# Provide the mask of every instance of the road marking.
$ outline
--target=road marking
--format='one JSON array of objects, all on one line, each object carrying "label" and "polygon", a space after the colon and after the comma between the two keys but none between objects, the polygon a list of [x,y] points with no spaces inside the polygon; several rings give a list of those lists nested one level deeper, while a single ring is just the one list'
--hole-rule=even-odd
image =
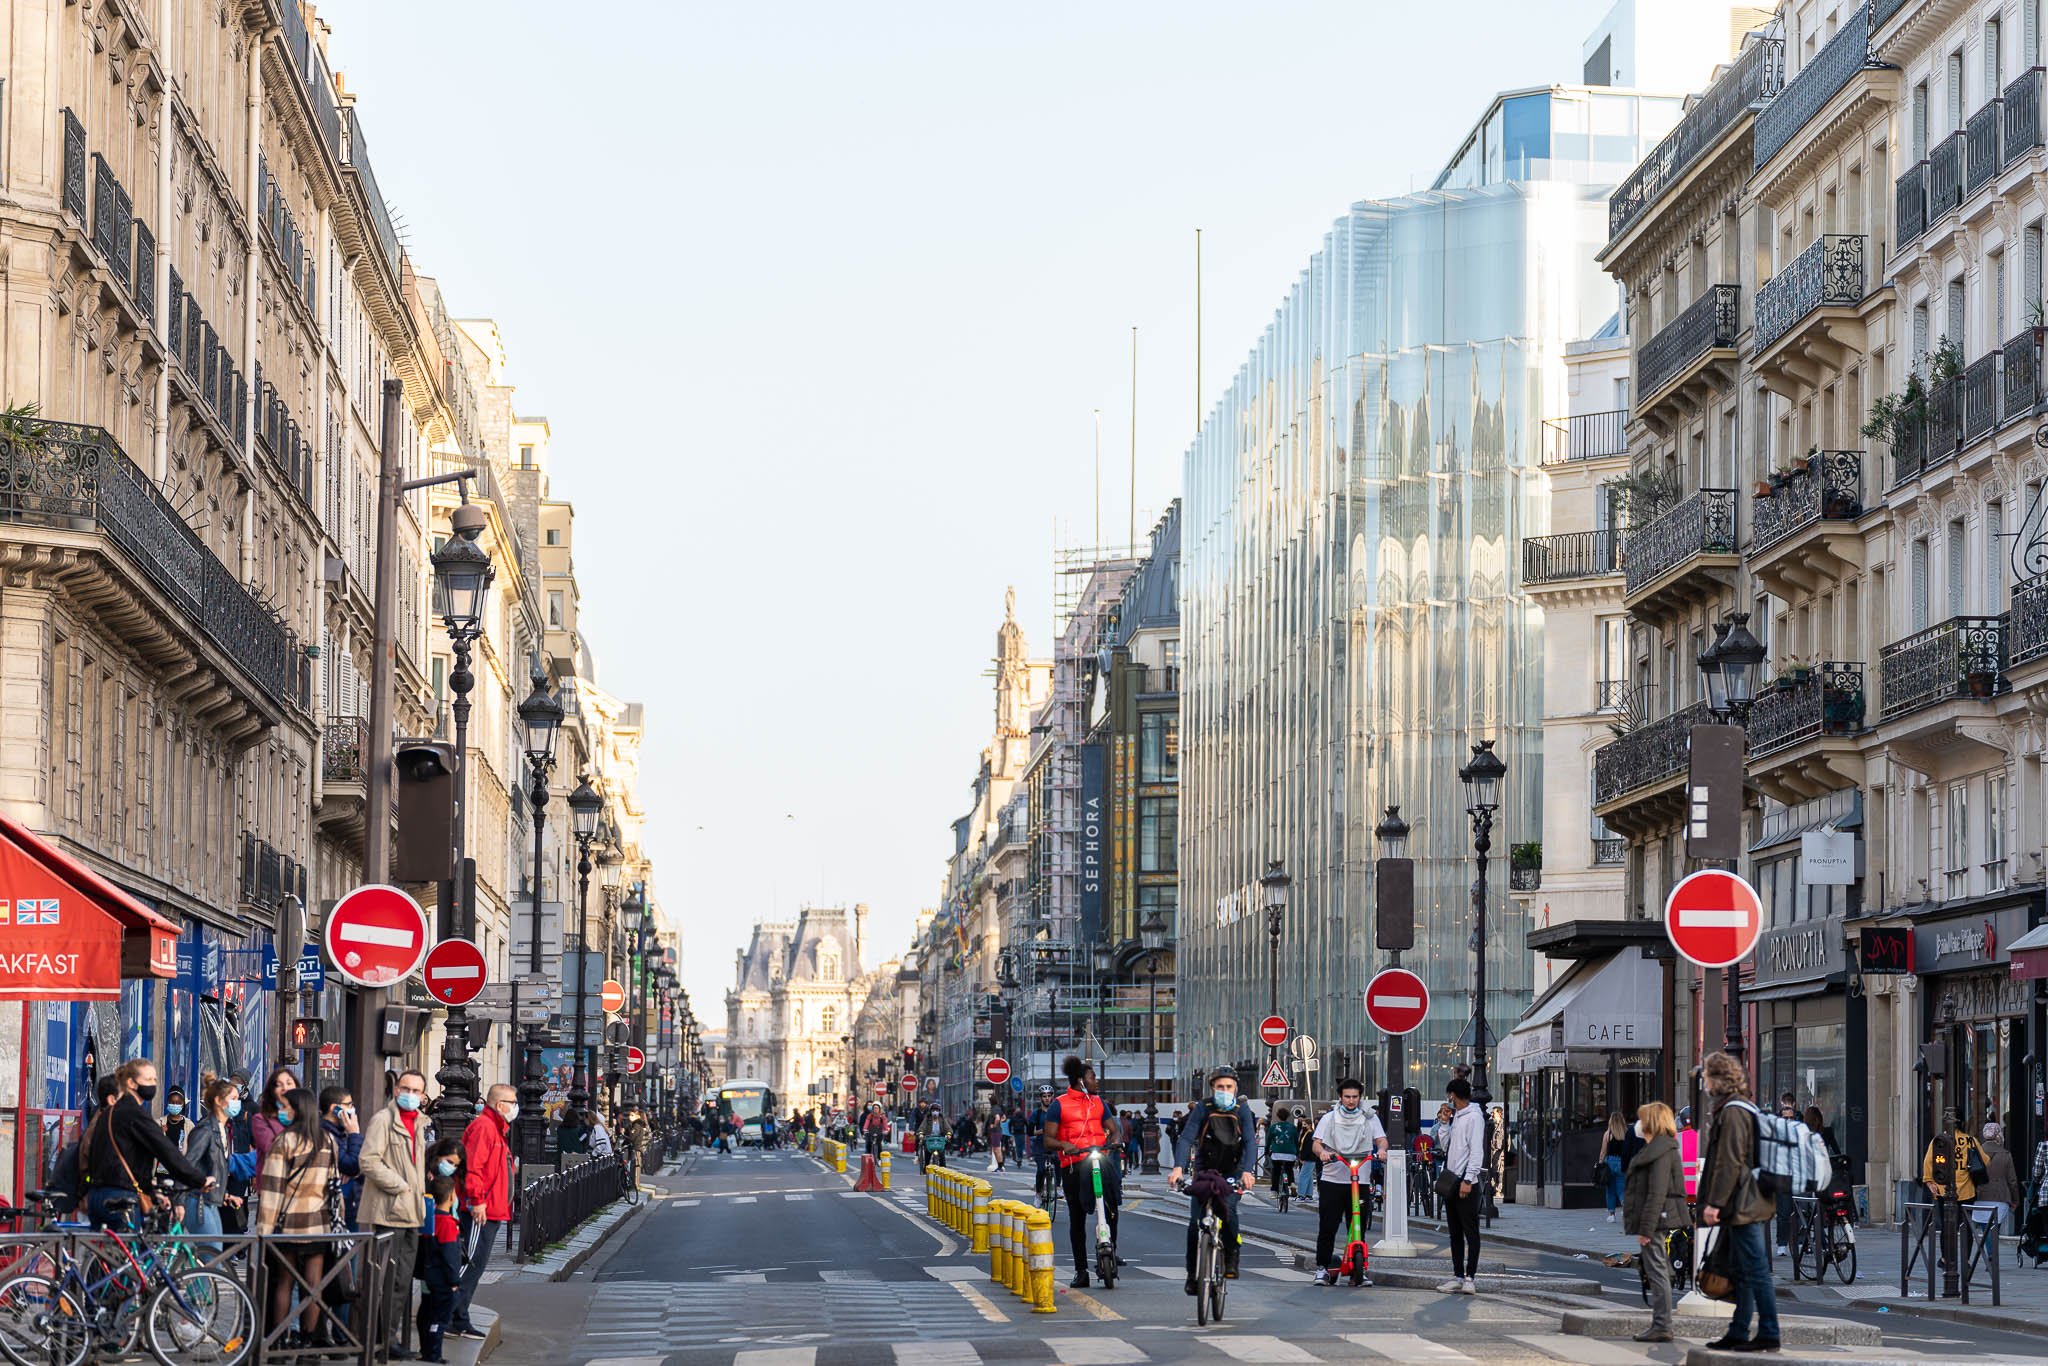
[{"label": "road marking", "polygon": [[1242,1269],[1248,1273],[1270,1279],[1284,1281],[1297,1281],[1303,1279],[1303,1273],[1287,1269],[1273,1268],[1247,1267]]},{"label": "road marking", "polygon": [[672,1207],[681,1209],[696,1207],[702,1202],[698,1199],[672,1199],[669,1202]]},{"label": "road marking", "polygon": [[767,1278],[764,1272],[744,1272],[742,1273],[720,1273],[717,1278],[720,1282],[728,1284],[756,1284],[765,1283]]},{"label": "road marking", "polygon": [[868,1194],[868,1192],[854,1191],[849,1190],[840,1192],[841,1198],[861,1198]]},{"label": "road marking", "polygon": [[753,1195],[742,1195],[729,1198],[732,1204],[749,1204],[756,1203],[757,1197]]},{"label": "road marking", "polygon": [[982,1358],[971,1343],[959,1341],[914,1341],[891,1344],[899,1366],[978,1366]]},{"label": "road marking", "polygon": [[735,1356],[733,1366],[815,1366],[816,1348],[807,1346],[766,1349],[756,1349],[738,1352]]},{"label": "road marking", "polygon": [[1054,1353],[1061,1366],[1130,1366],[1147,1361],[1147,1355],[1135,1345],[1120,1338],[1048,1337],[1042,1340]]},{"label": "road marking", "polygon": [[1349,1333],[1341,1335],[1344,1340],[1390,1360],[1409,1362],[1461,1363],[1472,1361],[1470,1357],[1455,1349],[1414,1334],[1393,1332],[1389,1333]]},{"label": "road marking", "polygon": [[1100,1321],[1123,1321],[1125,1317],[1091,1295],[1077,1290],[1068,1290],[1065,1297],[1073,1304]]},{"label": "road marking", "polygon": [[[1009,1319],[994,1303],[973,1284],[964,1281],[952,1282],[955,1290],[976,1307],[986,1321],[991,1322],[1008,1323]],[[735,1366],[744,1366],[736,1361]]]},{"label": "road marking", "polygon": [[1302,1348],[1275,1336],[1265,1335],[1248,1335],[1241,1337],[1206,1337],[1198,1339],[1237,1360],[1252,1363],[1318,1363],[1319,1359]]},{"label": "road marking", "polygon": [[807,1193],[800,1193],[792,1192],[784,1195],[784,1200],[787,1202],[807,1201],[811,1199],[811,1195]]},{"label": "road marking", "polygon": [[1644,1352],[1588,1338],[1558,1334],[1514,1334],[1511,1339],[1540,1350],[1560,1360],[1577,1363],[1581,1366],[1641,1366],[1648,1358]]},{"label": "road marking", "polygon": [[985,1268],[973,1265],[957,1264],[924,1266],[925,1273],[937,1280],[948,1283],[983,1279],[986,1274]]},{"label": "road marking", "polygon": [[822,1281],[833,1284],[871,1283],[875,1280],[874,1272],[862,1269],[826,1269],[819,1272]]},{"label": "road marking", "polygon": [[608,1357],[593,1359],[585,1366],[661,1366],[664,1358],[657,1356],[634,1356],[632,1357]]},{"label": "road marking", "polygon": [[1185,1280],[1185,1274],[1183,1269],[1145,1265],[1138,1268],[1142,1271],[1162,1279],[1177,1280]]}]

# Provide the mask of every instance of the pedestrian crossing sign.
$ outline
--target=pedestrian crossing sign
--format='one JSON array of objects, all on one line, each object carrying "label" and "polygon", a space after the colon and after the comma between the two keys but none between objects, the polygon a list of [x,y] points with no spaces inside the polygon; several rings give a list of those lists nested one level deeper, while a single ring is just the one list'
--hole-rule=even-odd
[{"label": "pedestrian crossing sign", "polygon": [[1268,1061],[1261,1078],[1261,1086],[1267,1088],[1287,1087],[1291,1082],[1284,1064],[1277,1058]]}]

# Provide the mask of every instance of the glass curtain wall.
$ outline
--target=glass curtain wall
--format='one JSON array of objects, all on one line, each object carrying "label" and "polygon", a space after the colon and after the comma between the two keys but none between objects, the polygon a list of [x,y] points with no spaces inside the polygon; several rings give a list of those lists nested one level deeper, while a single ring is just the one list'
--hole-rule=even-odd
[{"label": "glass curtain wall", "polygon": [[1458,772],[1474,739],[1491,738],[1507,767],[1489,867],[1488,1024],[1497,1039],[1527,1007],[1533,979],[1524,918],[1505,894],[1509,845],[1536,836],[1541,774],[1541,614],[1520,589],[1518,542],[1547,529],[1547,490],[1539,468],[1542,418],[1564,411],[1564,344],[1595,332],[1614,312],[1614,289],[1592,258],[1606,238],[1605,190],[1557,180],[1448,189],[1357,205],[1336,224],[1186,456],[1183,633],[1181,1056],[1184,1070],[1264,1056],[1253,1033],[1268,1004],[1268,939],[1257,879],[1275,857],[1294,881],[1278,962],[1280,1013],[1319,1042],[1329,1083],[1338,1058],[1380,1086],[1380,1036],[1363,1020],[1362,985],[1387,959],[1373,944],[1372,830],[1385,805],[1401,805],[1416,860],[1417,947],[1404,958],[1431,986],[1431,1017],[1409,1041],[1410,1081],[1429,1095],[1448,1073],[1472,1013],[1472,837]]}]

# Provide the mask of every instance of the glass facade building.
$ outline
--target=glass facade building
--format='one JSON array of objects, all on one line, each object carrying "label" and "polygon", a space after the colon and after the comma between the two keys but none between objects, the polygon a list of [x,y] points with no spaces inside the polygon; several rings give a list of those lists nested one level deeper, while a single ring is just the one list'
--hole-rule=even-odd
[{"label": "glass facade building", "polygon": [[[1431,1018],[1408,1040],[1409,1082],[1429,1093],[1448,1073],[1471,1015],[1472,835],[1457,774],[1473,740],[1490,737],[1507,766],[1489,871],[1488,1026],[1500,1038],[1528,1006],[1533,977],[1524,924],[1505,892],[1509,846],[1538,837],[1535,804],[1541,791],[1541,613],[1521,589],[1519,543],[1549,529],[1540,451],[1544,418],[1564,413],[1565,345],[1595,332],[1615,314],[1617,292],[1594,259],[1607,240],[1606,194],[1676,120],[1679,101],[1597,89],[1566,88],[1500,98],[1431,191],[1357,204],[1334,225],[1186,455],[1183,590],[1180,1015],[1183,1072],[1262,1058],[1254,1029],[1270,1003],[1319,1043],[1325,1088],[1340,1066],[1382,1086],[1381,1036],[1364,1021],[1362,986],[1388,958],[1374,947],[1373,826],[1396,803],[1413,828],[1418,939],[1404,959],[1432,988]],[[1274,858],[1294,880],[1273,983],[1258,878]]]}]

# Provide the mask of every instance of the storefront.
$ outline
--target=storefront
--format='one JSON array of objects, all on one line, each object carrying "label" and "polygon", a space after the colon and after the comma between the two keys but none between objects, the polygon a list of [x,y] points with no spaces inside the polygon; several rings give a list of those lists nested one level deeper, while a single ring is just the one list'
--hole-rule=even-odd
[{"label": "storefront", "polygon": [[1932,1133],[1941,1110],[1952,1108],[1973,1131],[1994,1118],[2006,1127],[2009,1150],[2025,1155],[2040,1135],[2040,1120],[2033,1114],[2032,1082],[2022,1061],[2039,1050],[2032,1026],[2034,984],[2014,977],[2010,948],[2042,920],[2042,892],[2029,888],[1953,904],[1916,917],[1913,942],[1915,971],[1921,980],[1920,1037],[1923,1043],[1945,1044],[1945,1075],[1927,1066],[1919,1124],[1920,1145]]},{"label": "storefront", "polygon": [[1867,1157],[1868,1053],[1865,1002],[1860,992],[1851,995],[1844,916],[1832,915],[1764,930],[1755,952],[1753,984],[1745,996],[1755,1011],[1758,1096],[1775,1102],[1789,1092],[1801,1113],[1817,1106],[1835,1142],[1851,1161],[1852,1179],[1860,1182]]},{"label": "storefront", "polygon": [[1631,1119],[1640,1103],[1657,1098],[1668,997],[1666,964],[1644,947],[1628,946],[1581,958],[1538,999],[1502,1043],[1502,1073],[1520,1075],[1523,1096],[1518,1128],[1520,1183],[1537,1187],[1520,1195],[1522,1202],[1572,1208],[1602,1204],[1597,1172],[1600,1141],[1611,1113]]}]

